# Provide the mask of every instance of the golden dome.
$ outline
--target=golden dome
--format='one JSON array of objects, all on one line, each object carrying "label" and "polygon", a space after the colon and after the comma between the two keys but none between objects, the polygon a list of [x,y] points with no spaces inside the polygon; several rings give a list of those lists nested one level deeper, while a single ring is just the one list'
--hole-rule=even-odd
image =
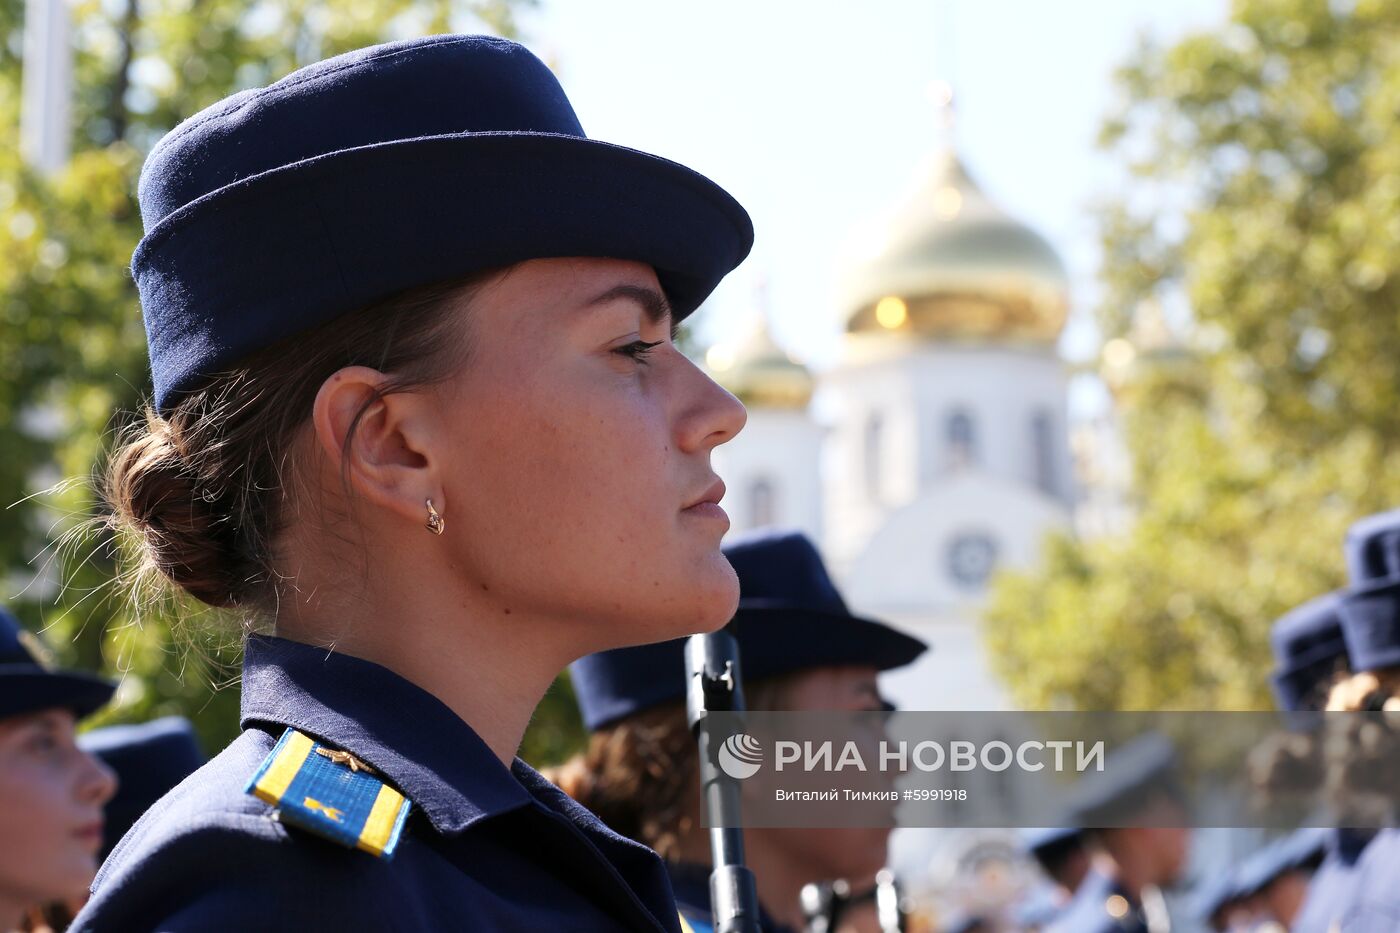
[{"label": "golden dome", "polygon": [[842,304],[847,332],[908,334],[931,338],[1055,343],[1068,313],[1068,277],[1060,257],[1044,238],[997,207],[977,188],[951,147],[936,156],[916,194],[897,211],[881,233],[858,245],[864,256],[847,278]]},{"label": "golden dome", "polygon": [[1199,358],[1175,333],[1168,323],[1159,304],[1150,299],[1137,305],[1132,314],[1128,335],[1107,340],[1100,351],[1098,372],[1115,397],[1125,398],[1147,384],[1168,382],[1180,388],[1200,388]]},{"label": "golden dome", "polygon": [[810,401],[814,387],[813,377],[807,368],[793,359],[774,342],[764,314],[758,314],[750,332],[739,342],[732,344],[716,344],[706,353],[706,368],[719,384],[749,406],[805,409]]}]

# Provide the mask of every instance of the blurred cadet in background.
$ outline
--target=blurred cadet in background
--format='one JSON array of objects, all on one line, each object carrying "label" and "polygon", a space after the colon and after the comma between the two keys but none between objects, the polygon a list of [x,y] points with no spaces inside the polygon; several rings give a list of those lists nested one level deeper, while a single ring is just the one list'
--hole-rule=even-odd
[{"label": "blurred cadet in background", "polygon": [[1176,755],[1168,739],[1150,732],[1118,747],[1107,756],[1104,770],[1082,780],[1072,797],[1070,815],[1084,830],[1084,837],[1091,854],[1091,868],[1067,908],[1046,928],[1057,933],[1095,933],[1099,931],[1130,931],[1134,933],[1157,933],[1171,928],[1162,889],[1180,881],[1187,860],[1190,837],[1182,795],[1174,777]]},{"label": "blurred cadet in background", "polygon": [[199,746],[192,725],[186,718],[171,716],[136,725],[115,725],[92,730],[81,736],[78,743],[81,748],[103,761],[119,778],[118,790],[104,809],[105,821],[104,840],[100,858],[104,860],[137,819],[158,800],[201,766],[206,759]]},{"label": "blurred cadet in background", "polygon": [[[1276,667],[1271,681],[1279,708],[1286,712],[1324,710],[1332,687],[1350,674],[1340,610],[1346,592],[1340,591],[1320,596],[1287,613],[1275,623],[1271,635]],[[1339,828],[1325,834],[1326,852],[1306,891],[1304,901],[1291,921],[1295,930],[1316,933],[1330,932],[1351,897],[1356,860],[1375,832],[1365,829]],[[1344,546],[1352,584],[1362,583],[1373,575],[1366,566],[1383,567],[1385,560],[1377,552],[1393,536],[1390,530],[1393,520],[1377,522],[1386,516],[1376,516],[1351,526]]]},{"label": "blurred cadet in background", "polygon": [[61,928],[84,897],[98,866],[98,854],[103,842],[103,807],[116,791],[116,781],[111,769],[77,746],[75,731],[77,721],[108,703],[115,685],[86,673],[51,670],[44,665],[44,647],[7,612],[0,608],[0,930]]},{"label": "blurred cadet in background", "polygon": [[[1347,535],[1347,562],[1352,586],[1340,604],[1341,623],[1352,675],[1336,684],[1329,695],[1327,710],[1400,713],[1400,511],[1394,511],[1360,521]],[[1310,892],[1302,918],[1312,923],[1314,895],[1332,905],[1333,927],[1345,931],[1400,930],[1400,830],[1396,829],[1397,813],[1388,813],[1390,828],[1379,831],[1356,856],[1353,876],[1345,880],[1345,891],[1326,890]],[[1393,747],[1394,742],[1379,742],[1367,732],[1379,727],[1393,731],[1400,727],[1400,716],[1389,715],[1350,727],[1343,742],[1328,741],[1328,781],[1352,797],[1365,798],[1369,789],[1380,789],[1379,799],[1389,804],[1390,790],[1400,778],[1395,761],[1380,757],[1372,749]],[[1325,929],[1298,924],[1298,929]]]},{"label": "blurred cadet in background", "polygon": [[[697,744],[688,727],[683,699],[686,686],[682,639],[665,643],[603,652],[576,661],[570,669],[585,724],[593,734],[585,752],[548,775],[617,831],[655,849],[666,861],[681,912],[698,932],[711,927],[709,835],[699,822]],[[857,617],[847,609],[811,541],[796,532],[768,532],[735,539],[723,549],[740,577],[740,603],[735,617],[748,710],[889,710],[877,687],[877,673],[912,663],[927,645],[881,623]],[[843,879],[858,896],[886,863],[889,828],[747,828],[744,835],[748,865],[755,875],[765,931],[798,930],[805,924],[800,895],[805,884]]]}]

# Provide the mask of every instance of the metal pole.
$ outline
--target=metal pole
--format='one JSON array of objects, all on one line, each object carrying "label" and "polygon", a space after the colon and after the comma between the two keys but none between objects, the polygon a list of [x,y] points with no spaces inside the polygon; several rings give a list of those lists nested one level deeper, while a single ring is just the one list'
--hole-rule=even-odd
[{"label": "metal pole", "polygon": [[758,903],[753,874],[745,867],[738,784],[718,767],[716,753],[725,737],[708,728],[708,713],[743,713],[744,703],[740,683],[739,648],[733,635],[727,628],[714,633],[691,636],[685,644],[688,678],[687,701],[688,720],[699,746],[701,791],[712,823],[710,831],[712,856],[711,893],[712,914],[716,933],[760,933]]}]

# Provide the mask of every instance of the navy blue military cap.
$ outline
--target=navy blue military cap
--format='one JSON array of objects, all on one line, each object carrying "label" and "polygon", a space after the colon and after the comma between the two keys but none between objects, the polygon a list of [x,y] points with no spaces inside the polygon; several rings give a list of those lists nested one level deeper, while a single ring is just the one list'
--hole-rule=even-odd
[{"label": "navy blue military cap", "polygon": [[1077,825],[1087,828],[1130,825],[1123,820],[1131,819],[1158,791],[1178,797],[1174,777],[1178,757],[1169,739],[1158,733],[1145,733],[1112,750],[1105,758],[1103,771],[1090,773],[1082,779],[1070,794],[1067,812]]},{"label": "navy blue military cap", "polygon": [[1271,630],[1271,642],[1276,666],[1271,681],[1279,709],[1289,711],[1320,708],[1321,687],[1327,684],[1338,670],[1347,668],[1347,656],[1339,609],[1343,593],[1335,592],[1315,598],[1280,617]]},{"label": "navy blue military cap", "polygon": [[666,159],[587,138],[569,101],[551,71],[523,46],[493,37],[441,35],[361,49],[303,68],[269,86],[242,91],[185,120],[157,144],[144,164],[138,191],[145,235],[131,260],[147,329],[157,408],[165,412],[204,380],[259,349],[411,287],[448,280],[538,257],[612,257],[652,265],[678,320],[691,313],[752,248],[753,229],[745,210],[713,181]]},{"label": "navy blue military cap", "polygon": [[1347,571],[1351,584],[1356,585],[1364,581],[1400,576],[1400,510],[1393,510],[1363,518],[1352,524],[1345,533],[1344,548]]},{"label": "navy blue military cap", "polygon": [[1400,509],[1362,519],[1349,528],[1346,539],[1347,562],[1351,586],[1340,605],[1341,623],[1351,669],[1355,671],[1367,671],[1400,664]]},{"label": "navy blue military cap", "polygon": [[[741,597],[735,618],[743,678],[749,683],[820,666],[868,665],[883,671],[913,662],[928,645],[885,624],[853,615],[836,589],[813,543],[798,531],[764,531],[734,538],[723,550],[738,574]],[[667,642],[608,651],[584,657],[571,665],[571,677],[586,727],[593,731],[655,705],[684,697],[686,683],[683,638]]]},{"label": "navy blue military cap", "polygon": [[116,686],[104,679],[83,672],[52,670],[42,663],[44,649],[35,636],[25,630],[14,616],[0,607],[0,718],[52,708],[70,709],[80,718],[94,712],[109,701]]},{"label": "navy blue military cap", "polygon": [[1328,837],[1331,831],[1323,828],[1303,828],[1275,841],[1249,857],[1240,865],[1235,875],[1235,897],[1248,897],[1263,890],[1285,874],[1294,870],[1312,871],[1325,856]]},{"label": "navy blue military cap", "polygon": [[182,717],[171,716],[140,724],[110,726],[92,730],[79,737],[79,747],[100,758],[118,775],[118,790],[104,808],[105,825],[102,858],[106,856],[142,814],[170,790],[204,764],[205,760],[190,722]]}]

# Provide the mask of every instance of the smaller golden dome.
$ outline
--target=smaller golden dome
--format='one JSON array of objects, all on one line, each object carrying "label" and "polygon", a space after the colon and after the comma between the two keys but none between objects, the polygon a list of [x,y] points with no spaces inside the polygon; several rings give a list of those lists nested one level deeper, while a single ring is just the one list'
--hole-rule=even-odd
[{"label": "smaller golden dome", "polygon": [[773,340],[765,315],[759,313],[747,336],[734,343],[722,343],[712,346],[706,354],[706,369],[717,382],[747,405],[753,407],[805,409],[811,400],[815,382],[809,370],[791,357]]},{"label": "smaller golden dome", "polygon": [[1054,343],[1062,330],[1068,313],[1068,276],[1056,251],[1035,231],[1006,214],[981,192],[951,148],[935,156],[917,193],[897,211],[882,230],[857,246],[863,255],[846,280],[842,303],[848,333],[908,334],[939,339],[963,339]]},{"label": "smaller golden dome", "polygon": [[1149,299],[1138,305],[1132,314],[1128,335],[1109,339],[1100,350],[1099,375],[1116,398],[1126,398],[1148,383],[1168,382],[1181,387],[1196,388],[1200,377],[1197,355],[1177,337],[1168,323],[1159,304]]}]

